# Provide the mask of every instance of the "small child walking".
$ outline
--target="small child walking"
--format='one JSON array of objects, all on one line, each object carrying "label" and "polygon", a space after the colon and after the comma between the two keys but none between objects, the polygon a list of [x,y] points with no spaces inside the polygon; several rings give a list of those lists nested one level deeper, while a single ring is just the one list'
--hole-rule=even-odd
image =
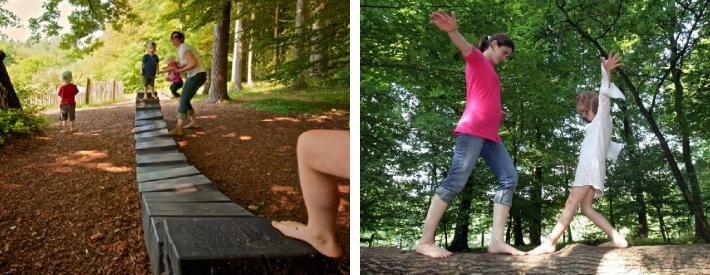
[{"label": "small child walking", "polygon": [[159,61],[159,57],[155,54],[156,48],[156,43],[152,41],[148,41],[146,51],[148,52],[143,56],[142,61],[141,75],[143,79],[144,87],[144,91],[145,97],[150,98],[154,97],[157,98],[157,94],[154,87],[155,83],[155,79],[158,67]]},{"label": "small child walking", "polygon": [[[75,118],[75,112],[76,104],[75,97],[79,92],[79,91],[76,85],[72,83],[72,75],[71,71],[64,71],[61,76],[63,84],[58,87],[57,94],[61,98],[60,107],[60,112],[61,114],[60,119],[62,122],[62,128],[61,132],[66,132],[72,134],[75,130],[74,126]],[[68,123],[68,132],[66,127]],[[66,121],[69,120],[69,123]]]},{"label": "small child walking", "polygon": [[557,223],[548,237],[542,244],[528,253],[530,256],[555,252],[557,242],[574,217],[579,207],[582,213],[609,236],[610,241],[600,246],[623,248],[629,246],[624,237],[607,221],[603,215],[593,209],[592,204],[595,197],[601,197],[603,193],[606,174],[606,159],[616,160],[623,145],[611,142],[612,124],[610,113],[611,98],[626,100],[621,92],[611,81],[611,74],[614,69],[621,65],[619,55],[610,54],[608,59],[601,59],[602,80],[599,93],[587,92],[577,95],[576,100],[576,109],[586,123],[588,123],[580,150],[579,160],[574,181],[571,185],[571,190],[563,211],[559,217]]},{"label": "small child walking", "polygon": [[167,66],[160,70],[160,73],[167,72],[166,80],[171,82],[170,91],[174,98],[179,98],[180,94],[176,92],[184,85],[181,75],[176,71],[179,70],[179,64],[174,56],[171,55],[166,58]]}]

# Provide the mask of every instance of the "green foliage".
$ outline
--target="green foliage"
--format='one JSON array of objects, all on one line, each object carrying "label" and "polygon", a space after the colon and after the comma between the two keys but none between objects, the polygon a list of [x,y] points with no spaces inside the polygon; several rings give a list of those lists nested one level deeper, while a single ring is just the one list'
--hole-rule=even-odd
[{"label": "green foliage", "polygon": [[[428,15],[434,10],[457,11],[459,30],[470,43],[478,45],[479,37],[497,32],[507,32],[516,44],[516,53],[495,68],[501,78],[503,108],[507,115],[501,127],[501,136],[518,169],[519,179],[512,215],[519,218],[526,244],[538,218],[543,237],[555,223],[569,192],[569,185],[574,178],[584,127],[575,111],[574,94],[584,91],[597,91],[599,83],[599,53],[566,22],[556,3],[564,3],[574,19],[606,48],[624,54],[625,71],[641,91],[642,100],[649,106],[654,97],[652,89],[660,77],[659,68],[667,67],[667,49],[662,22],[667,22],[668,10],[679,9],[670,1],[663,1],[663,6],[651,1],[593,3],[586,1],[450,1],[445,4],[433,5],[426,1],[402,0],[386,2],[366,1],[361,2],[361,224],[362,242],[367,243],[372,233],[376,233],[375,244],[386,245],[412,244],[419,236],[431,195],[447,174],[453,147],[451,132],[465,104],[464,62],[447,35],[429,24]],[[634,184],[641,182],[651,238],[661,238],[662,230],[671,240],[678,240],[693,230],[692,219],[652,133],[622,81],[615,75],[616,82],[627,95],[627,102],[615,101],[612,110],[615,126],[614,141],[627,143],[623,130],[622,117],[629,120],[632,138],[639,140],[634,163],[628,143],[617,162],[608,165],[606,194],[593,205],[623,232],[632,237],[638,235],[638,219]],[[708,166],[707,121],[706,95],[708,46],[707,27],[695,34],[699,37],[683,68],[687,117],[693,116],[691,127],[691,144],[704,197],[710,186],[708,174],[699,168]],[[451,205],[438,231],[437,241],[449,242],[459,215],[470,215],[469,244],[480,245],[477,235],[490,229],[490,199],[487,194],[495,188],[496,181],[484,165],[473,172],[473,204],[469,212],[459,212],[459,198]],[[662,131],[674,140],[679,134],[673,107],[672,83],[666,82],[657,97],[655,114],[661,121]],[[574,240],[594,241],[606,238],[603,232],[590,223],[573,226]],[[688,12],[680,22],[691,22]],[[540,169],[542,176],[536,178],[535,169]],[[696,4],[703,1],[681,1]],[[626,111],[619,109],[625,103]]]},{"label": "green foliage", "polygon": [[4,142],[8,137],[16,135],[25,135],[37,132],[44,126],[46,122],[43,116],[39,115],[39,110],[34,108],[26,108],[22,110],[14,109],[0,110],[0,146],[4,144]]},{"label": "green foliage", "polygon": [[[107,24],[111,24],[113,28],[120,30],[122,25],[135,19],[135,15],[131,13],[131,7],[128,0],[113,0],[107,1],[91,0],[85,1],[81,0],[70,0],[69,2],[74,8],[68,18],[71,25],[70,31],[61,35],[59,44],[62,49],[70,49],[79,55],[87,54],[100,47],[102,42],[96,33],[104,30]],[[58,7],[61,0],[45,0],[42,5],[44,12],[40,17],[30,19],[29,26],[32,31],[34,40],[38,40],[43,36],[58,36],[61,28],[58,23],[60,15]]]},{"label": "green foliage", "polygon": [[[19,19],[17,15],[3,7],[7,2],[7,0],[0,0],[0,27],[4,28],[5,27],[18,27],[19,25]],[[0,36],[4,38],[7,35],[0,33]]]}]

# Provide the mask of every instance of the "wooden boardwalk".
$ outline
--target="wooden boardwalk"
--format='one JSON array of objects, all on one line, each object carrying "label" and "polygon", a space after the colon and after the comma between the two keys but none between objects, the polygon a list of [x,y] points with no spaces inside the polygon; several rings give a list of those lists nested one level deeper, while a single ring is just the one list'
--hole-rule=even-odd
[{"label": "wooden boardwalk", "polygon": [[210,180],[199,172],[179,150],[175,141],[168,135],[167,126],[163,119],[159,100],[137,101],[135,117],[136,178],[140,199],[144,235],[153,273],[182,274],[317,274],[337,273],[337,267],[335,262],[321,255],[304,242],[286,237],[272,227],[268,219],[256,216],[233,202],[216,188]]}]

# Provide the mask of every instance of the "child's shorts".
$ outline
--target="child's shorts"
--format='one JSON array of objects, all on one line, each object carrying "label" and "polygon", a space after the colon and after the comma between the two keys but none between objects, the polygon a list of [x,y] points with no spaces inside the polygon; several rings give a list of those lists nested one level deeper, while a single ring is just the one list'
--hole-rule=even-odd
[{"label": "child's shorts", "polygon": [[149,76],[143,75],[143,79],[144,87],[150,86],[154,87],[155,86],[154,84],[155,80],[155,76]]},{"label": "child's shorts", "polygon": [[68,118],[71,122],[75,120],[75,109],[76,105],[74,104],[62,104],[61,106],[60,104],[61,115],[60,120],[65,122]]}]

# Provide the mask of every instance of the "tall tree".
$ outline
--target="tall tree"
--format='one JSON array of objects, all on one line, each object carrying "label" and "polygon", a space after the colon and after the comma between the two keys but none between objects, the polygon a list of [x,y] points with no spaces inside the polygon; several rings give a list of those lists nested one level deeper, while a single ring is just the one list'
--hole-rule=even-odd
[{"label": "tall tree", "polygon": [[212,103],[229,99],[227,92],[227,67],[228,59],[230,19],[231,7],[231,0],[225,0],[223,4],[221,16],[215,24],[213,40],[210,81],[209,99],[208,101]]},{"label": "tall tree", "polygon": [[307,86],[306,78],[307,76],[302,68],[304,67],[303,61],[306,60],[304,48],[304,42],[303,31],[305,12],[305,4],[306,0],[297,0],[296,7],[295,30],[295,38],[296,40],[294,50],[294,57],[296,64],[296,76],[291,88],[294,90],[300,90],[306,88]]},{"label": "tall tree", "polygon": [[241,78],[242,48],[242,42],[243,36],[240,16],[241,16],[240,12],[242,11],[241,7],[242,3],[237,3],[236,15],[237,19],[235,20],[234,39],[233,52],[232,71],[231,75],[232,87],[235,92],[239,92],[241,88]]}]

